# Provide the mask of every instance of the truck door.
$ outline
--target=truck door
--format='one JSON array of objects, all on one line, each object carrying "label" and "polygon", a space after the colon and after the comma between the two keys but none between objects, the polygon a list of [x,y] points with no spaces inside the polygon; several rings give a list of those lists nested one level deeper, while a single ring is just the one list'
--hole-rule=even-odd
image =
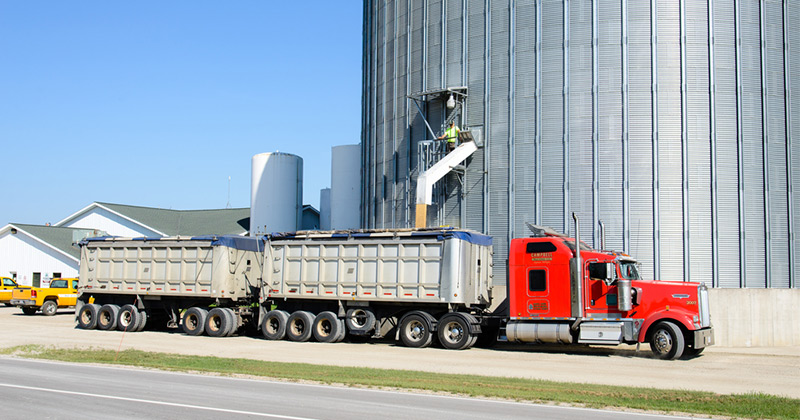
[{"label": "truck door", "polygon": [[615,271],[615,264],[607,262],[601,262],[597,260],[587,260],[585,263],[585,280],[586,290],[585,297],[586,301],[585,304],[589,313],[607,314],[611,312],[617,313],[617,289],[615,285],[609,285],[614,277]]}]

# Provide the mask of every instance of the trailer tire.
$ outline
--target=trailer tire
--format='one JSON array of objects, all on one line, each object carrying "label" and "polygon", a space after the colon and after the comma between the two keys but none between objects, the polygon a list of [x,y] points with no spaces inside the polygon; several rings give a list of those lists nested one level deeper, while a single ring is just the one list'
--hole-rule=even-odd
[{"label": "trailer tire", "polygon": [[287,312],[280,310],[272,310],[266,314],[261,324],[261,331],[265,338],[269,340],[282,340],[286,335],[287,323],[289,316]]},{"label": "trailer tire", "polygon": [[419,313],[413,313],[406,316],[401,320],[399,333],[401,340],[405,346],[419,348],[427,347],[431,345],[433,338],[432,327],[428,318]]},{"label": "trailer tire", "polygon": [[439,321],[438,326],[438,337],[440,342],[444,348],[455,350],[460,350],[468,348],[473,343],[473,337],[470,324],[467,318],[457,313],[445,314]]},{"label": "trailer tire", "polygon": [[202,335],[205,330],[205,325],[208,314],[207,309],[196,307],[190,307],[184,314],[182,318],[181,325],[184,332],[189,335],[196,336]]},{"label": "trailer tire", "polygon": [[355,335],[365,335],[375,329],[376,317],[372,310],[365,308],[352,308],[347,310],[345,319],[345,323],[348,331]]},{"label": "trailer tire", "polygon": [[94,304],[84,304],[80,309],[77,315],[77,319],[79,328],[88,330],[96,328],[97,324],[97,314],[100,308],[100,305]]},{"label": "trailer tire", "polygon": [[230,308],[222,308],[226,314],[228,318],[228,328],[224,336],[229,337],[233,335],[238,329],[238,323],[237,314]]},{"label": "trailer tire", "polygon": [[135,328],[134,330],[135,332],[139,332],[143,331],[146,325],[148,319],[148,315],[146,311],[144,310],[139,310],[137,315]]},{"label": "trailer tire", "polygon": [[294,311],[289,317],[287,321],[286,334],[287,338],[292,341],[301,342],[307,341],[312,337],[313,331],[314,319],[315,319],[314,315],[306,311]]},{"label": "trailer tire", "polygon": [[117,329],[124,332],[136,332],[139,325],[139,319],[140,317],[138,308],[135,305],[127,304],[121,307],[117,317]]},{"label": "trailer tire", "polygon": [[217,307],[210,310],[206,319],[205,326],[205,330],[208,335],[214,337],[225,337],[228,332],[231,328],[231,321],[227,313],[226,308],[221,308]]},{"label": "trailer tire", "polygon": [[101,330],[113,330],[116,328],[118,316],[120,309],[119,305],[110,304],[106,304],[101,307],[98,312],[97,317],[97,328]]},{"label": "trailer tire", "polygon": [[680,358],[684,352],[685,340],[682,332],[678,326],[669,321],[661,321],[653,327],[653,331],[650,335],[650,345],[651,349],[657,358],[670,360]]},{"label": "trailer tire", "polygon": [[345,327],[344,322],[337,317],[337,315],[329,311],[324,311],[317,315],[314,320],[313,327],[313,334],[316,340],[320,342],[331,343],[336,342],[342,338],[343,338],[342,333]]},{"label": "trailer tire", "polygon": [[41,307],[42,314],[46,316],[52,316],[56,314],[58,306],[57,302],[54,300],[46,300]]}]

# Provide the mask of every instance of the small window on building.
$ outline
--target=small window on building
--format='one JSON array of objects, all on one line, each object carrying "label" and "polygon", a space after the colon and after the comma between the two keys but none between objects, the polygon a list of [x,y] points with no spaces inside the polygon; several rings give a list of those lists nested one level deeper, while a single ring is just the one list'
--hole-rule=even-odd
[{"label": "small window on building", "polygon": [[41,273],[37,272],[34,272],[32,278],[32,287],[40,287],[41,285]]},{"label": "small window on building", "polygon": [[54,272],[52,276],[54,279],[57,278],[61,278],[62,276],[60,272]]},{"label": "small window on building", "polygon": [[546,270],[530,270],[528,275],[529,279],[529,291],[534,292],[541,292],[546,291],[547,287],[546,281],[547,279]]}]

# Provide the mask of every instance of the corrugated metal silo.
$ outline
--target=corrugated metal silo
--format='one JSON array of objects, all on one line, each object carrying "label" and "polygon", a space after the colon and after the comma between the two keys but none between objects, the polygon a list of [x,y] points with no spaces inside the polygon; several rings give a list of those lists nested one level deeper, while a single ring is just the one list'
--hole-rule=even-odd
[{"label": "corrugated metal silo", "polygon": [[503,0],[364,0],[364,66],[362,118],[362,221],[366,227],[404,227],[414,225],[414,182],[420,170],[420,144],[440,134],[449,111],[445,104],[447,89],[460,88],[467,98],[456,120],[462,127],[481,132],[485,145],[466,162],[465,169],[440,182],[436,197],[437,218],[428,224],[447,224],[481,231],[495,237],[495,282],[504,282],[508,238],[527,235],[526,221],[570,232],[570,212],[579,213],[589,243],[599,246],[599,221],[606,223],[607,248],[629,252],[643,262],[643,272],[649,277],[707,282],[719,287],[797,287],[800,256],[795,240],[800,212],[800,170],[792,169],[800,160],[800,147],[792,140],[800,130],[800,30],[800,3],[786,0]]},{"label": "corrugated metal silo", "polygon": [[356,229],[361,227],[360,218],[360,145],[348,145],[336,146],[332,148],[330,207],[330,229]]},{"label": "corrugated metal silo", "polygon": [[254,235],[275,232],[285,232],[296,231],[302,222],[302,202],[303,162],[301,157],[292,154],[276,152],[259,154],[252,156],[250,234]]}]

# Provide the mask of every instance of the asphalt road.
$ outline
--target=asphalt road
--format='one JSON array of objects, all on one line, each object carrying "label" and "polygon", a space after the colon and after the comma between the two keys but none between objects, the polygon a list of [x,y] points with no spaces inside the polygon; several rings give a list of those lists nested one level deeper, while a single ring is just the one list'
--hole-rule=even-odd
[{"label": "asphalt road", "polygon": [[646,419],[675,419],[680,417],[528,404],[412,393],[267,381],[77,364],[29,360],[1,357],[0,362],[0,400],[3,418],[42,418],[61,419],[94,418],[140,419],[147,418],[181,418],[204,419],[232,418],[313,419],[327,420],[372,418],[393,419],[570,419],[623,420]]}]

